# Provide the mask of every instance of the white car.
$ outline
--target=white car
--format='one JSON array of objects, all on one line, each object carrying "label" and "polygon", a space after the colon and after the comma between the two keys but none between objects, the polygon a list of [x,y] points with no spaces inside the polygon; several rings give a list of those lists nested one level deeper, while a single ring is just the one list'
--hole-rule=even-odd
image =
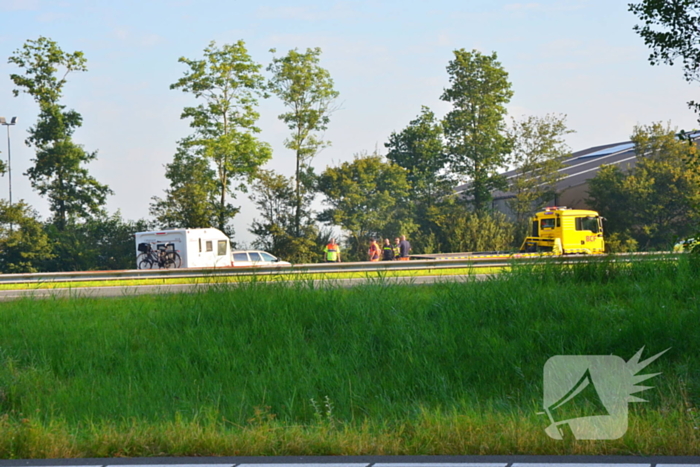
[{"label": "white car", "polygon": [[234,267],[257,266],[271,266],[284,267],[291,266],[291,262],[283,261],[271,254],[263,251],[253,250],[240,250],[231,252],[232,264]]}]

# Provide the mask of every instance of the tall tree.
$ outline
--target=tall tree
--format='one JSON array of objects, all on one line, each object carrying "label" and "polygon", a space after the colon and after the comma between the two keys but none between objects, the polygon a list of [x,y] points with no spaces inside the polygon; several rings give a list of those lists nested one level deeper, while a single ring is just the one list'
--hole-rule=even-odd
[{"label": "tall tree", "polygon": [[330,73],[320,65],[321,48],[309,48],[303,53],[296,49],[290,50],[285,57],[274,57],[268,69],[272,74],[270,81],[270,88],[282,101],[289,111],[279,115],[279,119],[285,122],[292,133],[285,141],[285,147],[295,152],[296,158],[295,178],[294,235],[301,236],[303,211],[309,208],[303,202],[313,183],[312,178],[308,177],[310,161],[321,149],[330,145],[330,141],[324,141],[318,133],[327,129],[331,114],[334,110],[334,103],[339,94],[334,88]]},{"label": "tall tree", "polygon": [[[196,153],[186,144],[180,144],[172,162],[166,165],[166,176],[170,181],[170,188],[165,190],[166,195],[164,199],[153,197],[150,207],[150,213],[156,220],[161,227],[194,228],[206,228],[217,224],[220,211],[217,201],[218,186],[216,182],[216,172],[211,168],[209,160]],[[227,203],[228,214],[232,217],[238,210]]]},{"label": "tall tree", "polygon": [[407,199],[399,208],[403,212],[399,217],[400,222],[395,229],[403,234],[410,235],[413,251],[429,253],[435,251],[435,232],[440,228],[432,221],[430,213],[432,209],[443,197],[452,192],[452,182],[446,171],[447,158],[444,151],[442,126],[430,109],[423,106],[419,115],[400,132],[392,132],[385,146],[388,150],[387,159],[406,169],[410,187]]},{"label": "tall tree", "polygon": [[[314,222],[312,210],[306,210],[302,213],[301,228],[301,235],[295,235],[295,210],[296,202],[293,178],[282,175],[270,170],[261,170],[252,188],[250,198],[258,208],[259,217],[254,220],[249,231],[255,235],[254,245],[285,259],[297,263],[316,262],[320,250],[316,240],[319,234],[318,228]],[[306,206],[311,203],[312,192],[308,192],[302,204]]]},{"label": "tall tree", "polygon": [[606,218],[609,232],[625,236],[630,235],[642,247],[647,249],[668,248],[674,240],[692,234],[700,218],[698,211],[700,204],[700,173],[698,166],[700,159],[697,146],[681,140],[676,135],[676,131],[669,126],[656,123],[650,126],[636,126],[631,140],[635,143],[636,165],[626,173],[615,167],[603,167],[589,183],[589,203]]},{"label": "tall tree", "polygon": [[588,196],[587,203],[605,218],[606,237],[612,234],[630,236],[632,227],[635,223],[634,214],[631,210],[633,200],[626,188],[628,174],[624,172],[616,165],[602,165],[594,177],[588,181]]},{"label": "tall tree", "polygon": [[70,218],[88,218],[101,212],[110,189],[90,176],[84,164],[96,159],[97,152],[88,152],[80,145],[73,142],[72,135],[82,124],[82,117],[76,110],[67,110],[59,103],[67,77],[70,73],[87,71],[85,58],[82,52],[65,53],[54,41],[40,36],[37,40],[29,40],[9,58],[8,62],[24,70],[24,74],[11,74],[11,80],[18,87],[12,91],[16,97],[21,92],[31,95],[39,105],[40,111],[36,125],[30,128],[26,144],[36,149],[35,165],[26,171],[32,185],[42,196],[48,196],[55,223],[59,230],[65,230]]},{"label": "tall tree", "polygon": [[406,179],[406,170],[393,163],[386,161],[378,154],[356,156],[352,162],[344,162],[338,167],[329,167],[321,175],[319,181],[319,191],[326,196],[325,204],[329,206],[319,217],[321,221],[340,226],[350,233],[350,242],[356,258],[362,258],[370,236],[380,237],[389,232],[383,232],[396,218],[397,210],[408,194],[409,185]]},{"label": "tall tree", "polygon": [[566,116],[547,115],[543,117],[530,116],[518,121],[514,120],[509,132],[509,136],[512,143],[511,159],[516,168],[516,175],[509,180],[509,190],[516,196],[507,203],[516,217],[516,225],[522,228],[530,216],[548,202],[552,202],[556,195],[556,184],[566,175],[560,171],[564,168],[563,160],[571,155],[570,149],[564,141],[564,136],[574,132],[566,127]]},{"label": "tall tree", "polygon": [[436,119],[434,114],[429,108],[422,106],[420,115],[409,123],[407,127],[399,133],[393,132],[385,146],[388,150],[387,159],[406,169],[410,188],[411,199],[416,200],[428,207],[433,205],[437,199],[441,197],[450,190],[451,184],[444,171],[447,161],[443,144],[443,133],[441,125]]},{"label": "tall tree", "polygon": [[[195,60],[182,57],[178,60],[189,68],[181,79],[171,85],[171,89],[178,89],[192,94],[203,102],[195,107],[185,107],[180,118],[191,119],[190,125],[194,130],[194,134],[182,143],[195,149],[197,154],[211,161],[215,166],[218,192],[217,215],[217,225],[220,230],[232,233],[229,223],[238,211],[227,203],[227,196],[235,197],[233,188],[245,191],[245,182],[250,182],[260,166],[271,158],[271,149],[269,145],[258,140],[254,135],[260,131],[255,124],[259,117],[255,109],[258,104],[257,98],[263,94],[264,79],[260,73],[261,66],[251,59],[243,41],[219,47],[213,41],[204,50],[204,59]],[[231,186],[235,180],[240,182],[236,187]]]},{"label": "tall tree", "polygon": [[[643,0],[638,3],[632,3],[628,4],[629,11],[633,13],[642,21],[642,25],[635,25],[633,29],[642,37],[646,45],[653,49],[648,59],[653,66],[662,63],[672,65],[677,61],[681,61],[686,81],[690,82],[700,80],[700,0]],[[700,104],[692,101],[688,105],[697,112],[700,111]]]},{"label": "tall tree", "polygon": [[256,236],[255,245],[278,256],[286,253],[291,231],[293,227],[295,198],[292,180],[271,170],[261,170],[252,188],[250,198],[258,208],[259,217],[254,220],[249,231]]},{"label": "tall tree", "polygon": [[453,108],[445,117],[443,123],[446,142],[446,152],[449,159],[449,164],[454,172],[469,179],[469,187],[466,192],[467,198],[477,212],[487,208],[491,199],[491,191],[505,187],[505,180],[497,173],[507,165],[510,148],[510,140],[504,135],[505,125],[506,106],[513,94],[507,73],[498,60],[495,52],[490,55],[485,55],[475,50],[471,52],[462,49],[454,51],[454,58],[446,68],[449,75],[450,87],[444,90],[441,99],[452,104]]}]

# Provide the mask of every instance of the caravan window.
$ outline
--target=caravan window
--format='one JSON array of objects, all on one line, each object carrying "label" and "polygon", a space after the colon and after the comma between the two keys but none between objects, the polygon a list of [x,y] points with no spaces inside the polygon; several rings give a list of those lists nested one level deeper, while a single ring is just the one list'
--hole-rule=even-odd
[{"label": "caravan window", "polygon": [[206,252],[212,252],[213,250],[213,243],[210,239],[210,241],[206,241]]},{"label": "caravan window", "polygon": [[219,240],[217,243],[217,254],[218,256],[222,256],[226,255],[227,251],[227,241],[225,240]]},{"label": "caravan window", "polygon": [[202,250],[202,240],[200,237],[198,240],[199,251],[201,254]]}]

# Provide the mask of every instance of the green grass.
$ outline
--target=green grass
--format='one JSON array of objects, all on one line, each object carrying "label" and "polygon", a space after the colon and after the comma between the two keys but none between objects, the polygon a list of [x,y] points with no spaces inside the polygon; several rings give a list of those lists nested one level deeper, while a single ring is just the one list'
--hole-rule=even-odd
[{"label": "green grass", "polygon": [[[0,304],[0,457],[94,457],[119,455],[370,454],[698,454],[699,419],[695,409],[700,397],[700,314],[697,265],[691,257],[621,266],[608,260],[568,267],[531,263],[483,282],[445,282],[431,286],[387,285],[381,281],[350,289],[320,287],[307,280],[288,285],[247,283],[234,288],[223,285],[200,293],[108,299],[27,299]],[[618,355],[627,360],[645,345],[644,357],[672,348],[646,371],[663,373],[648,384],[656,387],[642,394],[650,403],[632,404],[629,433],[617,441],[552,441],[543,432],[548,422],[541,412],[543,364],[553,355]]]}]

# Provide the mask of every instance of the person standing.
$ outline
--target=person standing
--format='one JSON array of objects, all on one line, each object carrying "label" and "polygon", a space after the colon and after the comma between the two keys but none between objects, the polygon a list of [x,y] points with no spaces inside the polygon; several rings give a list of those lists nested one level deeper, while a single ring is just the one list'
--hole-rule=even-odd
[{"label": "person standing", "polygon": [[382,250],[383,256],[382,260],[387,261],[391,261],[395,259],[395,255],[393,246],[391,245],[390,241],[387,237],[384,241],[384,245]]},{"label": "person standing", "polygon": [[375,239],[371,238],[373,239],[370,239],[370,244],[368,252],[368,255],[369,261],[379,261],[381,253],[378,245]]},{"label": "person standing", "polygon": [[401,239],[399,246],[399,255],[398,259],[404,261],[408,261],[409,259],[411,247],[410,243],[406,240],[406,236],[402,234]]},{"label": "person standing", "polygon": [[394,258],[397,259],[398,259],[400,251],[399,246],[400,242],[400,238],[399,237],[395,237],[395,242],[393,246],[394,254]]},{"label": "person standing", "polygon": [[332,237],[327,245],[324,249],[325,259],[326,262],[341,262],[340,248],[338,244],[336,244],[335,239]]}]

